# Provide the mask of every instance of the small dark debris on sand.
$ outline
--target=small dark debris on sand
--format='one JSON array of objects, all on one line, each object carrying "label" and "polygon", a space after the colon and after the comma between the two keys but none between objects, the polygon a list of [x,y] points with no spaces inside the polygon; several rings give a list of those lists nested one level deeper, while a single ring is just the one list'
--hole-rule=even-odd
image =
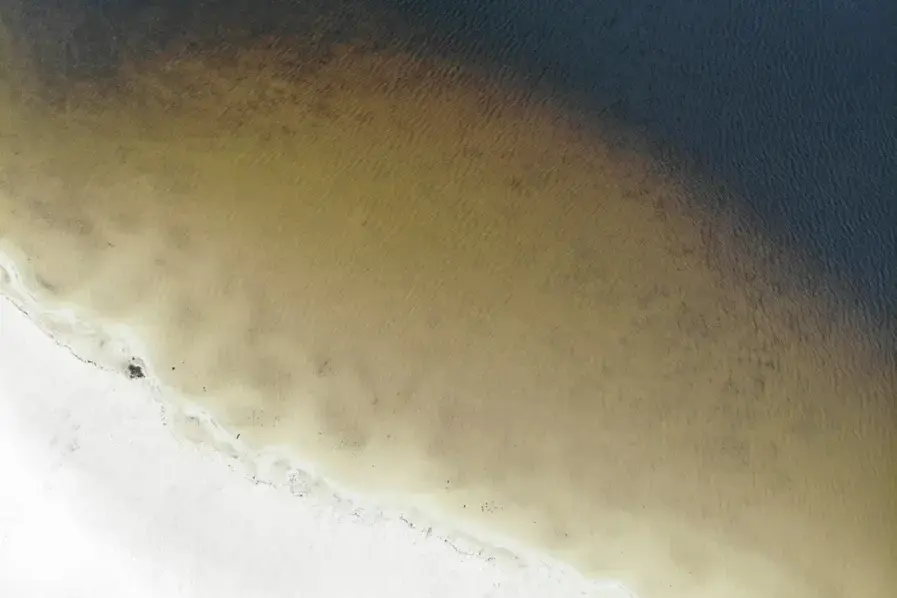
[{"label": "small dark debris on sand", "polygon": [[128,375],[130,379],[135,379],[144,378],[145,374],[142,367],[134,363],[130,363],[127,367]]}]

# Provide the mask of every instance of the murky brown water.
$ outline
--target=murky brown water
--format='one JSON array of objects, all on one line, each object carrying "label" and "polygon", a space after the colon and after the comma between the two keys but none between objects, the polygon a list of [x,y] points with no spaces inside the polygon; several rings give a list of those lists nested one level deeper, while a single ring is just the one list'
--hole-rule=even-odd
[{"label": "murky brown water", "polygon": [[810,294],[773,291],[775,274],[750,280],[751,262],[727,236],[726,223],[707,220],[690,209],[687,196],[644,157],[612,148],[598,131],[582,132],[550,105],[448,68],[404,57],[362,55],[343,47],[324,67],[293,80],[277,76],[265,51],[244,55],[244,64],[214,67],[193,57],[154,62],[105,100],[83,89],[67,107],[25,106],[4,91],[0,125],[0,247],[14,254],[46,301],[77,305],[85,313],[130,325],[148,347],[149,371],[256,446],[279,445],[320,465],[328,475],[350,486],[541,547],[594,575],[618,575],[652,598],[688,596],[890,596],[894,590],[897,528],[893,364],[857,328]]}]

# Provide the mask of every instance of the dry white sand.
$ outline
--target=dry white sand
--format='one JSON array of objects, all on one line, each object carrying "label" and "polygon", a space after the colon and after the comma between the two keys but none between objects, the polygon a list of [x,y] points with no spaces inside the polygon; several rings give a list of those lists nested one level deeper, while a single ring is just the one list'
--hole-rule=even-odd
[{"label": "dry white sand", "polygon": [[[534,546],[594,577],[619,577],[645,597],[894,596],[897,534],[894,359],[863,339],[866,331],[836,315],[818,298],[756,276],[721,222],[700,221],[678,187],[655,174],[648,159],[612,148],[596,133],[579,133],[554,110],[476,79],[402,57],[361,56],[347,49],[329,64],[292,79],[278,76],[267,53],[244,55],[242,64],[212,65],[187,57],[142,67],[110,100],[83,93],[55,112],[5,99],[0,121],[0,244],[45,308],[72,306],[83,321],[128,332],[146,373],[177,408],[201,410],[248,448],[277,448],[352,490],[470,529],[488,540]],[[60,329],[80,356],[123,371],[128,362],[109,348]]]},{"label": "dry white sand", "polygon": [[[7,299],[0,299],[0,466],[0,595],[12,598],[90,598],[319,597],[540,598],[629,598],[624,590],[586,581],[566,567],[532,558],[525,561],[430,527],[412,527],[406,518],[336,496],[328,487],[261,454],[250,462],[180,439],[165,425],[183,416],[164,408],[164,398],[149,380],[132,380],[81,361],[47,335]],[[30,316],[59,327],[71,324],[63,316],[30,312]]]}]

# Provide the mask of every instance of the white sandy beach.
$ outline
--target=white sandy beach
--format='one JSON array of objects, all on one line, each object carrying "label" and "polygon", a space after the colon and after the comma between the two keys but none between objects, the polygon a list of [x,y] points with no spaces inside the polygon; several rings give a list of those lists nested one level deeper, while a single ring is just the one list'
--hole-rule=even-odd
[{"label": "white sandy beach", "polygon": [[335,495],[331,488],[262,454],[250,461],[184,440],[185,427],[176,427],[180,416],[165,409],[161,392],[145,379],[130,379],[79,360],[39,328],[7,298],[0,301],[0,466],[4,474],[0,497],[0,590],[3,596],[22,598],[128,597],[317,597],[356,596],[487,597],[627,598],[629,594],[608,584],[588,582],[567,567],[533,558],[522,559],[428,526],[412,526],[406,517]]},{"label": "white sandy beach", "polygon": [[[302,557],[283,546],[331,507],[251,484],[224,464],[235,454],[246,468],[259,450],[313,469],[366,501],[476,535],[484,543],[514,545],[567,563],[591,579],[620,579],[645,598],[892,596],[897,585],[897,483],[893,356],[883,353],[859,325],[839,316],[818,296],[773,283],[783,272],[751,278],[763,248],[731,240],[724,222],[701,220],[679,188],[643,157],[616,149],[598,133],[579,131],[548,104],[403,56],[368,56],[344,49],[330,63],[295,80],[279,76],[263,50],[239,64],[212,65],[187,56],[141,66],[117,94],[106,99],[86,90],[64,109],[25,105],[4,91],[0,123],[0,247],[42,311],[72,307],[84,330],[34,318],[98,369],[54,353],[65,373],[55,385],[97,389],[93,407],[3,361],[3,408],[16,418],[29,417],[25,395],[45,397],[22,434],[35,434],[34,459],[59,459],[44,446],[67,400],[92,452],[93,477],[78,501],[102,492],[119,518],[95,528],[137,555],[124,570],[153,579],[146,595],[208,595],[238,587],[250,595],[287,595],[288,561]],[[420,542],[448,551],[390,516],[359,526],[334,513],[334,534],[358,534],[358,544],[330,542],[319,528],[321,551],[378,546],[381,528],[410,552],[382,565],[401,572]],[[50,348],[4,302],[3,354],[39,362]],[[444,577],[406,577],[423,596],[442,579],[488,579],[449,573],[452,567],[486,568],[485,559],[448,556]],[[489,573],[514,579],[503,594],[458,586],[444,595],[514,595],[537,570],[516,571],[509,560]],[[156,474],[172,492],[113,475],[153,463],[157,445],[162,464],[186,461]],[[538,595],[578,595],[585,582],[557,568]],[[220,435],[192,430],[185,415],[164,428],[160,404],[169,414],[200,413],[213,419]],[[229,549],[244,535],[264,547],[268,531],[277,561]],[[169,527],[156,539],[135,526],[153,516]],[[221,544],[221,556],[171,556],[186,551]],[[123,377],[134,357],[146,378],[136,383]],[[167,562],[173,577],[155,578],[147,562]],[[210,513],[193,529],[186,523],[207,500]],[[207,583],[211,591],[171,590],[179,583]],[[9,275],[3,293],[25,300]],[[405,595],[388,584],[370,595]],[[107,434],[130,447],[119,451],[101,437]],[[227,532],[216,528],[228,520],[245,527]],[[221,483],[234,501],[208,491]],[[271,575],[272,589],[250,585]]]}]

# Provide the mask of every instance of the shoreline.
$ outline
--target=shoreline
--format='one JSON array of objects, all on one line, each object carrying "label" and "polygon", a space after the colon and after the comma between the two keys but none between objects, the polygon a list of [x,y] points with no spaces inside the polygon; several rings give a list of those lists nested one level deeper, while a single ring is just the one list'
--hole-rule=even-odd
[{"label": "shoreline", "polygon": [[[435,535],[469,547],[480,558],[503,558],[535,565],[557,566],[548,555],[539,555],[533,549],[485,539],[486,530],[460,529],[457,522],[437,524],[427,515],[415,511],[406,505],[384,503],[350,489],[327,477],[314,463],[284,447],[273,446],[253,448],[240,442],[238,433],[231,432],[214,419],[214,415],[190,397],[182,395],[153,375],[154,367],[136,334],[124,325],[79,317],[75,307],[46,306],[26,285],[13,259],[0,250],[0,280],[10,279],[0,290],[0,301],[8,301],[41,332],[79,361],[106,373],[130,379],[151,389],[164,413],[166,426],[171,426],[181,440],[208,447],[238,463],[244,475],[253,480],[296,495],[295,487],[301,488],[298,496],[305,496],[313,489],[322,503],[345,506],[349,504],[362,511],[371,511],[377,517],[400,519],[413,529],[426,530],[428,535],[443,526]],[[134,366],[139,367],[139,373],[129,369]],[[82,340],[80,351],[75,347]],[[67,332],[59,327],[70,327]]]},{"label": "shoreline", "polygon": [[396,61],[348,54],[290,88],[291,101],[255,110],[260,92],[283,92],[283,80],[247,81],[243,73],[181,64],[197,95],[179,100],[163,85],[152,108],[87,102],[67,114],[27,123],[12,109],[6,117],[0,223],[7,243],[20,243],[35,272],[64,301],[129,326],[134,335],[108,358],[118,372],[129,366],[122,353],[140,344],[147,374],[197,401],[246,446],[287,446],[368,493],[393,494],[538,546],[589,573],[610,569],[652,598],[672,593],[800,596],[874,575],[885,590],[890,511],[888,400],[895,379],[861,336],[796,281],[783,289],[747,278],[749,264],[732,265],[738,243],[714,247],[704,235],[712,224],[695,220],[680,189],[657,175],[649,160],[566,128],[546,106],[503,105],[504,95]]},{"label": "shoreline", "polygon": [[[81,359],[67,344],[32,320],[37,303],[23,308],[19,301],[23,289],[6,287],[0,295],[0,334],[5,352],[18,345],[20,353],[30,354],[49,341],[56,346],[40,350],[45,364],[77,359],[81,364],[54,369],[48,377],[52,379],[69,370],[93,369],[90,379],[113,380],[117,392],[94,397],[80,396],[78,405],[59,403],[64,396],[75,396],[82,384],[94,389],[97,383],[76,381],[58,392],[60,397],[34,396],[26,409],[18,395],[4,397],[3,412],[14,417],[4,421],[4,442],[14,449],[21,468],[30,463],[32,472],[27,479],[5,465],[7,490],[0,499],[3,508],[24,509],[19,514],[20,525],[34,515],[53,522],[52,543],[63,548],[73,541],[66,534],[82,534],[81,553],[90,555],[110,540],[109,530],[100,530],[89,513],[82,513],[84,500],[99,493],[116,497],[113,521],[118,521],[114,535],[134,530],[122,521],[131,521],[147,508],[123,483],[139,487],[145,486],[146,448],[159,455],[170,470],[154,479],[171,493],[199,492],[211,475],[230,488],[270,487],[284,505],[269,517],[291,515],[303,521],[311,511],[315,518],[330,525],[351,554],[355,542],[366,542],[364,532],[354,541],[351,530],[365,528],[410,530],[406,532],[379,532],[382,543],[396,542],[398,552],[420,551],[421,559],[435,550],[442,556],[426,562],[438,572],[454,561],[484,563],[454,579],[443,581],[432,596],[449,596],[448,591],[462,583],[510,596],[532,595],[566,597],[574,594],[599,598],[630,598],[632,594],[614,582],[588,581],[567,566],[532,552],[526,555],[491,547],[469,535],[449,531],[451,526],[423,526],[396,509],[382,508],[374,501],[335,489],[319,474],[307,475],[275,452],[269,455],[225,451],[201,437],[190,438],[183,421],[202,419],[166,401],[165,390],[148,378],[127,380],[127,375]],[[63,596],[51,589],[50,580],[66,579],[66,596],[88,582],[70,568],[51,561],[43,565],[34,562],[30,545],[43,539],[43,527],[29,527],[30,542],[26,546],[18,526],[3,525],[6,549],[0,550],[0,560],[18,566],[0,576],[0,586],[28,595],[39,588],[46,597]],[[107,558],[103,575],[114,582],[129,566],[119,562],[123,555],[140,555],[156,533],[161,539],[172,536],[165,518],[154,523],[159,529],[131,540],[120,537],[115,541],[119,555]],[[116,455],[98,458],[95,447],[107,444],[127,432],[108,428],[109,440],[80,429],[98,427],[87,422],[100,419],[100,424],[124,417],[122,428],[144,430],[145,436],[136,437]],[[164,595],[183,597],[209,595],[201,590],[222,583],[211,579],[206,564],[181,579],[179,589],[170,586]],[[140,595],[158,596],[160,579],[147,580],[145,569],[165,566],[159,557],[144,556],[137,562],[143,574],[130,573],[129,586]],[[69,448],[47,445],[44,449],[60,464],[49,471],[35,461],[44,436],[72,436]],[[238,533],[221,526],[218,532],[199,534],[192,541],[243,542]],[[205,423],[199,434],[227,441],[233,450],[239,444],[211,421]],[[233,563],[241,574],[220,576],[240,588],[246,584],[253,570],[240,562]],[[251,520],[250,510],[264,508],[266,495],[235,504]],[[269,586],[267,596],[292,596],[293,586]],[[381,577],[365,589],[378,596],[388,577]],[[61,497],[70,518],[62,522],[54,509]],[[216,596],[245,595],[237,589],[218,587]],[[421,585],[414,573],[407,571],[397,574],[408,583]],[[281,560],[306,549],[284,545]],[[29,495],[32,479],[43,484],[43,494]],[[13,375],[8,369],[1,379],[3,389],[8,392]],[[45,568],[42,577],[28,577],[36,566]],[[23,427],[12,427],[17,415],[26,417]],[[7,547],[17,551],[13,562],[4,555]],[[105,468],[108,472],[102,479],[89,472]],[[30,435],[30,426],[39,421],[43,428]],[[199,520],[217,518],[197,512],[192,516]],[[353,560],[345,561],[350,572],[360,565]],[[82,568],[92,564],[89,557],[81,556]],[[43,552],[43,559],[50,559],[57,549]],[[78,480],[77,488],[59,480]],[[17,506],[16,500],[27,501],[32,507]],[[493,570],[501,572],[501,581],[494,581]],[[270,549],[278,549],[277,538],[272,538]],[[293,525],[288,519],[279,525],[288,529]],[[42,313],[45,320],[55,314],[52,310]],[[54,414],[65,408],[63,421]],[[8,273],[9,261],[0,265]],[[75,456],[93,451],[92,457]],[[24,358],[16,367],[30,363]],[[105,414],[111,408],[117,415]],[[192,586],[197,592],[183,590]]]}]

